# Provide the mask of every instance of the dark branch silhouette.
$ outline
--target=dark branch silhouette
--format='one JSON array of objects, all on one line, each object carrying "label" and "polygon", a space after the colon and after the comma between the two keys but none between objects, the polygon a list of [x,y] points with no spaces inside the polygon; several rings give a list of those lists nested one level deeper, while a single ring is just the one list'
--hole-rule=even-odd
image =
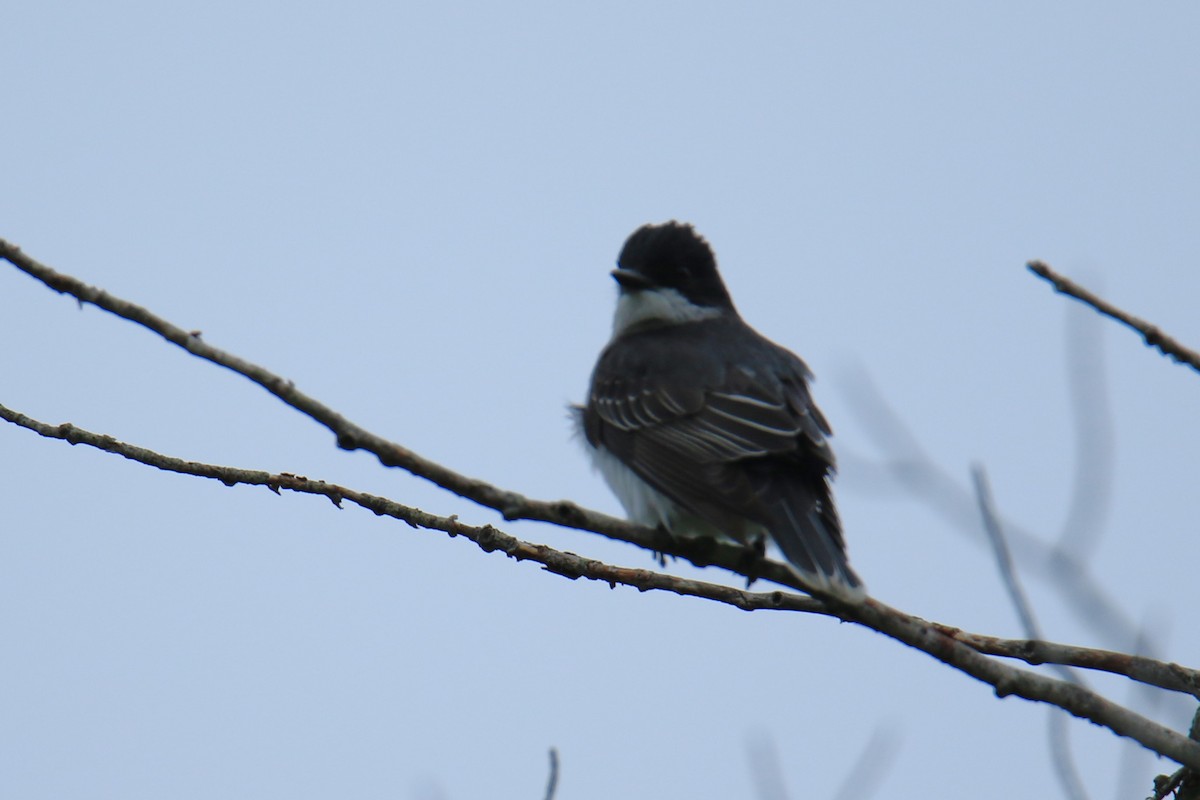
[{"label": "dark branch silhouette", "polygon": [[1200,372],[1200,353],[1184,346],[1163,332],[1156,326],[1126,312],[1100,298],[1091,292],[1068,279],[1056,273],[1042,261],[1034,260],[1027,264],[1028,270],[1051,283],[1057,292],[1070,296],[1090,306],[1100,313],[1113,319],[1138,332],[1148,346],[1153,347],[1177,362],[1185,364]]}]

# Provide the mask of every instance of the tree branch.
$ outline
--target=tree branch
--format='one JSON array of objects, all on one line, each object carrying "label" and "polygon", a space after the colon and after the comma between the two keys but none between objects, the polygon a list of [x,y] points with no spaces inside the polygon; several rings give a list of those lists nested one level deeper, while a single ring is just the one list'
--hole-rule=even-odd
[{"label": "tree branch", "polygon": [[402,521],[413,527],[440,531],[468,539],[485,552],[501,551],[517,561],[528,560],[541,564],[550,572],[572,579],[585,578],[615,585],[628,585],[641,591],[660,590],[721,602],[744,610],[775,609],[839,616],[818,598],[778,591],[750,592],[722,585],[638,569],[619,567],[514,537],[490,525],[474,526],[459,522],[456,516],[440,516],[381,497],[342,486],[289,473],[276,473],[203,463],[165,455],[69,424],[50,425],[0,405],[0,418],[45,437],[88,446],[166,471],[217,480],[230,488],[239,484],[265,487],[278,494],[283,490],[326,497],[339,508],[347,501],[371,511],[379,516],[388,516]]},{"label": "tree branch", "polygon": [[[240,484],[265,487],[278,494],[283,490],[326,497],[340,509],[345,500],[380,515],[395,518],[413,527],[439,531],[469,539],[486,552],[500,550],[518,560],[532,560],[565,577],[582,577],[644,590],[662,590],[728,604],[743,610],[782,610],[825,615],[848,621],[855,621],[816,598],[775,591],[755,592],[638,569],[615,567],[570,553],[516,539],[489,525],[473,526],[350,488],[288,473],[276,473],[189,461],[119,441],[111,436],[92,432],[70,424],[50,425],[0,405],[0,418],[45,437],[92,447],[157,469],[216,480],[230,487]],[[1034,640],[1006,639],[967,632],[959,628],[910,618],[982,654],[1019,660],[1031,665],[1057,664],[1117,674],[1151,686],[1200,697],[1200,670],[1117,652]]]},{"label": "tree branch", "polygon": [[[783,591],[755,592],[643,570],[615,566],[519,539],[488,525],[474,526],[338,485],[290,474],[214,465],[171,457],[69,424],[49,425],[0,405],[0,418],[45,437],[88,446],[167,471],[218,480],[230,487],[240,484],[264,486],[279,494],[281,490],[325,496],[339,507],[346,500],[376,513],[399,519],[413,527],[437,530],[469,539],[485,552],[501,551],[517,561],[528,560],[542,564],[547,571],[572,579],[582,578],[630,586],[641,591],[659,590],[716,601],[745,610],[784,610],[819,614],[862,625],[897,639],[995,687],[998,696],[1015,695],[1052,704],[1101,725],[1189,766],[1200,766],[1200,745],[1170,730],[1079,687],[1000,664],[985,657],[987,652],[1035,663],[1053,663],[1059,657],[1075,659],[1070,663],[1116,672],[1121,658],[1140,665],[1140,672],[1152,677],[1175,676],[1175,685],[1200,686],[1200,674],[1174,665],[1159,664],[1145,659],[1040,642],[1007,641],[968,633],[908,615],[871,598],[860,606],[845,606]],[[1131,671],[1121,673],[1142,680]]]},{"label": "tree branch", "polygon": [[1039,640],[1007,639],[971,633],[955,628],[933,623],[941,632],[981,653],[1020,660],[1031,665],[1054,664],[1111,673],[1124,676],[1141,683],[1172,691],[1200,697],[1200,671],[1173,663],[1159,661],[1147,657],[1108,650],[1081,647]]},{"label": "tree branch", "polygon": [[[858,623],[905,643],[993,686],[998,697],[1013,695],[1058,706],[1188,766],[1200,769],[1200,744],[1080,687],[998,662],[947,634],[945,629],[899,611],[871,598],[853,605],[781,592],[752,593],[714,584],[614,566],[517,539],[490,526],[466,526],[453,517],[439,517],[374,496],[298,476],[235,469],[173,459],[68,425],[49,426],[1,407],[3,418],[46,436],[89,445],[149,464],[156,456],[172,471],[195,474],[233,484],[240,482],[323,495],[335,501],[350,500],[377,513],[468,538],[485,551],[501,550],[516,560],[535,560],[552,572],[574,579],[580,577],[713,599],[746,609],[769,608],[819,613]],[[698,544],[676,540],[663,532],[630,525],[564,501],[553,503],[533,500],[456,473],[358,427],[273,373],[211,346],[147,310],[43,266],[0,239],[0,256],[60,293],[66,293],[142,325],[193,354],[240,373],[334,432],[340,448],[370,450],[386,465],[402,467],[460,495],[501,511],[508,518],[536,519],[580,529],[722,567],[741,574],[767,578],[785,585],[799,585],[787,567],[760,558],[747,564],[747,549],[719,543]]]},{"label": "tree branch", "polygon": [[533,520],[596,533],[653,551],[684,558],[699,567],[719,566],[739,574],[750,574],[789,587],[808,590],[786,566],[760,558],[751,549],[727,542],[676,539],[664,530],[635,525],[592,510],[585,509],[569,501],[538,501],[458,473],[366,430],[296,388],[293,383],[260,366],[205,343],[199,335],[187,331],[143,308],[39,263],[8,242],[0,238],[0,257],[59,293],[67,294],[142,326],[197,357],[226,368],[254,382],[291,407],[332,431],[340,448],[351,451],[361,449],[374,454],[384,466],[402,468],[453,493],[500,512],[505,520]]},{"label": "tree branch", "polygon": [[1027,263],[1027,268],[1036,275],[1051,283],[1056,291],[1072,297],[1092,307],[1098,312],[1115,320],[1138,332],[1142,337],[1147,345],[1155,348],[1177,362],[1186,364],[1200,373],[1200,353],[1184,346],[1163,332],[1156,326],[1130,314],[1105,301],[1083,287],[1056,273],[1043,261],[1035,260]]}]

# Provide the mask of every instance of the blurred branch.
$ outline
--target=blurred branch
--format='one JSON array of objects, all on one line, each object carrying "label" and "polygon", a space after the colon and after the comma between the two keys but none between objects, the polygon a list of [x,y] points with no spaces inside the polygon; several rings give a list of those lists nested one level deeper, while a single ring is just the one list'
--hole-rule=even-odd
[{"label": "blurred branch", "polygon": [[896,757],[900,744],[898,735],[891,727],[880,726],[875,729],[850,770],[846,780],[835,795],[833,800],[867,800],[877,792]]},{"label": "blurred branch", "polygon": [[[0,417],[43,435],[90,446],[172,471],[217,479],[229,485],[245,483],[322,495],[336,502],[347,500],[418,526],[464,536],[486,551],[501,550],[514,559],[538,561],[555,574],[703,597],[747,609],[779,609],[823,614],[866,626],[923,652],[992,686],[999,697],[1013,695],[1058,706],[1073,714],[1090,720],[1185,765],[1200,769],[1200,744],[1083,688],[1005,664],[967,646],[941,627],[899,611],[871,598],[853,605],[783,592],[751,593],[715,584],[614,566],[517,539],[489,525],[479,527],[460,524],[455,517],[439,517],[374,496],[298,476],[207,465],[168,457],[69,425],[49,426],[0,406]],[[399,466],[478,503],[499,510],[508,518],[536,519],[593,532],[754,577],[766,577],[783,585],[803,587],[785,566],[759,558],[748,559],[749,549],[716,543],[701,545],[678,541],[664,533],[625,523],[569,503],[536,501],[456,473],[361,428],[296,389],[292,383],[256,365],[208,345],[199,338],[144,309],[42,265],[0,239],[0,256],[55,290],[144,326],[194,355],[240,373],[334,432],[342,449],[367,449],[388,466]]]},{"label": "blurred branch", "polygon": [[[1139,797],[1146,773],[1151,769],[1152,757],[1144,748],[1126,747],[1121,749],[1119,763],[1116,770],[1116,778],[1112,783],[1112,798],[1132,798]],[[1182,707],[1190,705],[1182,696],[1154,691],[1154,687],[1137,681],[1128,685],[1124,704],[1151,718],[1161,718],[1165,707],[1178,705]],[[1145,642],[1155,635],[1161,640],[1161,630],[1156,634],[1152,633],[1150,624],[1143,620],[1142,640],[1135,644],[1130,652],[1139,653],[1146,651]],[[1154,615],[1156,620],[1162,620],[1160,616]]]},{"label": "blurred branch", "polygon": [[1042,261],[1035,260],[1027,263],[1027,268],[1036,275],[1051,283],[1056,291],[1074,298],[1092,307],[1098,312],[1115,320],[1138,332],[1142,337],[1147,345],[1155,348],[1177,362],[1189,365],[1196,371],[1200,371],[1200,354],[1182,345],[1164,333],[1157,327],[1116,307],[1068,279],[1056,273]]},{"label": "blurred branch", "polygon": [[1104,327],[1097,317],[1076,306],[1066,315],[1065,364],[1072,413],[1074,454],[1073,475],[1069,506],[1056,547],[1056,552],[1072,554],[1077,561],[1088,561],[1105,530],[1113,494],[1115,437],[1106,378],[1103,339]]},{"label": "blurred branch", "polygon": [[1017,578],[1010,553],[995,508],[987,476],[982,466],[977,465],[972,468],[972,476],[984,529],[993,547],[994,555],[1003,582],[1015,609],[1022,627],[1028,639],[1041,640],[1042,636],[1028,600]]},{"label": "blurred branch", "polygon": [[753,738],[747,745],[751,776],[755,786],[757,800],[789,800],[790,796],[780,760],[777,746],[773,738],[764,733]]},{"label": "blurred branch", "polygon": [[[950,518],[955,529],[961,531],[984,530],[1029,640],[1042,638],[1016,576],[1005,533],[1011,529],[1026,563],[1049,579],[1048,585],[1063,596],[1073,610],[1102,637],[1136,653],[1156,650],[1104,588],[1091,577],[1086,564],[1103,531],[1113,480],[1113,429],[1105,384],[1099,324],[1095,317],[1072,309],[1067,318],[1067,366],[1074,426],[1075,466],[1068,513],[1057,544],[1050,544],[1015,526],[1007,527],[993,505],[983,475],[976,471],[973,521],[967,492],[931,459],[861,371],[852,377],[858,385],[846,394],[860,410],[860,416],[888,456],[882,468],[894,479]],[[1081,796],[1082,785],[1064,756],[1054,760],[1068,795]],[[1121,673],[1133,668],[1132,655],[1111,652],[1107,667]],[[1061,755],[1069,752],[1061,737],[1061,718],[1052,717],[1051,744]],[[1158,670],[1157,682],[1170,683],[1194,695],[1197,688],[1190,679],[1181,685],[1168,673]],[[1093,333],[1084,329],[1088,324],[1098,329]]]},{"label": "blurred branch", "polygon": [[[1098,636],[1126,651],[1154,656],[1159,649],[1090,573],[1087,563],[1104,529],[1113,483],[1113,428],[1105,383],[1100,321],[1081,307],[1067,315],[1067,370],[1073,414],[1075,465],[1068,512],[1057,543],[1048,543],[1024,529],[1003,521],[995,509],[980,508],[981,495],[977,483],[974,504],[960,484],[932,461],[915,438],[861,370],[849,377],[857,384],[846,393],[885,454],[885,462],[877,468],[947,517],[956,531],[985,531],[996,549],[998,531],[1010,532],[1022,562],[1046,579],[1047,583]],[[1030,269],[1090,306],[1130,324],[1153,340],[1158,329],[1119,311],[1051,271],[1045,264],[1030,264]],[[1155,669],[1154,683],[1175,685],[1180,691],[1196,694],[1198,688],[1190,678],[1181,683],[1167,670]],[[1133,655],[1109,652],[1105,669],[1123,673],[1136,668]],[[1180,705],[1176,696],[1150,695],[1153,705],[1170,700],[1173,707]],[[1026,636],[1031,640],[1041,639],[1040,633],[1026,625]],[[1006,581],[1013,572],[1011,562],[1005,572],[1003,558],[998,555]],[[1027,620],[1031,617],[1026,603],[1019,613]],[[1170,339],[1166,345],[1182,350]],[[1071,656],[1060,654],[1069,663]],[[1091,333],[1084,326],[1096,327]]]},{"label": "blurred branch", "polygon": [[[1029,601],[1018,579],[995,507],[989,483],[983,467],[977,464],[971,471],[983,526],[992,544],[995,557],[1002,579],[1026,635],[1031,640],[1039,640],[1043,638]],[[1049,719],[1048,733],[1052,757],[1052,765],[1065,794],[1074,800],[1086,800],[1087,794],[1075,765],[1068,741],[1068,731],[1060,714],[1052,714]],[[1082,681],[1066,666],[1056,665],[1056,670],[1064,680],[1075,685],[1083,686]]]},{"label": "blurred branch", "polygon": [[549,751],[549,760],[550,766],[546,792],[545,796],[545,800],[554,800],[556,793],[559,774],[559,758],[557,749],[552,747]]},{"label": "blurred branch", "polygon": [[[981,543],[987,540],[979,521],[978,504],[972,493],[932,459],[864,371],[857,369],[844,372],[844,394],[859,420],[884,452],[883,463],[877,467],[883,477],[890,478],[939,513],[955,531],[980,535]],[[1046,543],[1027,529],[1001,517],[1007,540],[1014,556],[1031,571],[1045,579],[1084,623],[1104,641],[1126,650],[1141,639],[1138,627],[1075,555]],[[859,468],[860,473],[873,465],[864,460]]]}]

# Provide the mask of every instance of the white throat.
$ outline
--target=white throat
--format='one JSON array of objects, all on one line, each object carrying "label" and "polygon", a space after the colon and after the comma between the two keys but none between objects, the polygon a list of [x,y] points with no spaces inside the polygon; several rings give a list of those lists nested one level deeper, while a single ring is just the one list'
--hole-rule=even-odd
[{"label": "white throat", "polygon": [[654,322],[676,324],[696,321],[713,318],[721,315],[721,309],[695,305],[675,289],[665,288],[628,292],[622,292],[619,296],[613,323],[613,338],[617,337],[632,327],[645,322]]}]

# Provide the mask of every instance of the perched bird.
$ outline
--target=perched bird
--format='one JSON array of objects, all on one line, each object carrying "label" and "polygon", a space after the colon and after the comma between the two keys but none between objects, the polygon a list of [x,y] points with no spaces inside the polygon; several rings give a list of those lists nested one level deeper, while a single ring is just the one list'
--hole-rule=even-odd
[{"label": "perched bird", "polygon": [[681,535],[725,538],[761,548],[769,537],[803,579],[817,589],[854,603],[866,596],[863,583],[849,565],[830,485],[836,462],[827,440],[832,430],[812,400],[807,384],[812,374],[801,359],[759,334],[740,317],[720,276],[712,250],[690,225],[674,222],[640,227],[626,241],[612,275],[620,287],[612,337],[596,364],[586,405],[577,409],[577,418],[591,458],[633,521]]}]

